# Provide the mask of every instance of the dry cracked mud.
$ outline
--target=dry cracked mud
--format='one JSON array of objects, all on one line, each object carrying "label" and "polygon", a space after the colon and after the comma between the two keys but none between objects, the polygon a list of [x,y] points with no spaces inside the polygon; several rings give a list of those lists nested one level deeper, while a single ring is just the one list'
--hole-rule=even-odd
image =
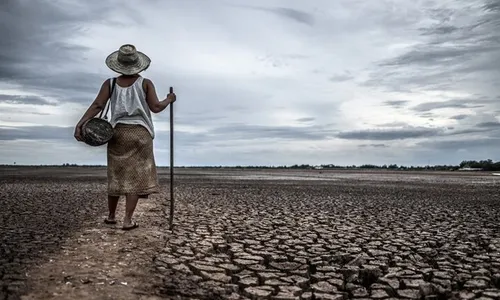
[{"label": "dry cracked mud", "polygon": [[[389,299],[500,299],[500,207],[499,192],[500,178],[486,174],[398,172],[276,171],[178,170],[176,179],[176,218],[173,232],[161,226],[165,238],[151,254],[150,262],[152,269],[150,287],[135,299],[147,294],[156,299]],[[10,213],[0,212],[1,295],[7,299],[17,291],[29,290],[31,286],[20,288],[26,281],[22,274],[31,268],[45,255],[58,255],[62,241],[71,233],[88,230],[85,220],[96,218],[102,211],[103,171],[82,171],[77,169],[62,171],[48,182],[43,180],[44,171],[3,175],[0,198]],[[33,215],[51,217],[33,220]],[[79,182],[79,190],[74,189],[74,182]],[[163,180],[169,179],[166,171],[162,176]]]},{"label": "dry cracked mud", "polygon": [[183,182],[183,186],[178,192],[179,203],[175,228],[162,252],[155,257],[156,268],[163,276],[164,283],[159,287],[164,295],[180,295],[195,299],[364,299],[500,299],[500,214],[498,194],[499,181],[493,177],[409,174],[373,174],[363,177],[335,175],[330,172],[303,172],[316,180],[286,180],[286,173],[277,174],[284,178],[273,181],[271,175],[265,180],[252,180],[252,176],[261,179],[266,177],[247,171],[246,179],[232,180],[230,175]]}]

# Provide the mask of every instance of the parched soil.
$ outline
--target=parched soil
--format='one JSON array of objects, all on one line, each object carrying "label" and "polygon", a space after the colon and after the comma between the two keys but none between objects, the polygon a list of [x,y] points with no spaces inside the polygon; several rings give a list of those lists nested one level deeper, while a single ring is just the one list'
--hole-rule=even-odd
[{"label": "parched soil", "polygon": [[[48,170],[8,171],[2,180],[1,201],[8,204],[9,212],[0,211],[2,292],[5,300],[23,294],[23,299],[370,299],[500,299],[500,178],[489,174],[395,172],[270,171],[176,170],[176,214],[174,232],[168,231],[165,201],[168,191],[143,202],[138,209],[139,229],[128,233],[101,223],[107,209],[104,196],[105,174],[102,170],[66,169],[54,172],[51,179],[45,178]],[[166,172],[161,176],[166,190],[168,176]]]},{"label": "parched soil", "polygon": [[0,299],[154,299],[151,289],[156,279],[151,259],[164,243],[165,239],[165,193],[140,201],[136,211],[135,218],[140,227],[130,231],[121,231],[121,221],[124,210],[124,199],[120,201],[117,212],[118,224],[110,225],[102,223],[107,213],[105,173],[84,174],[89,170],[77,170],[70,174],[64,169],[23,169],[18,172],[8,169],[1,181],[0,200],[4,209],[0,211]]}]

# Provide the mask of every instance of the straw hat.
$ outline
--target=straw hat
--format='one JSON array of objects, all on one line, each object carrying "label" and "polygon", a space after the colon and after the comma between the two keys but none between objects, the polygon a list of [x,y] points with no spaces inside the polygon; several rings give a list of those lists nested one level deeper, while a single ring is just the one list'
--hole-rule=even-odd
[{"label": "straw hat", "polygon": [[132,75],[137,74],[147,69],[150,65],[151,61],[149,57],[143,53],[136,50],[135,46],[130,44],[125,44],[120,47],[119,50],[115,51],[108,56],[105,61],[107,66],[112,70],[118,73],[125,75]]}]

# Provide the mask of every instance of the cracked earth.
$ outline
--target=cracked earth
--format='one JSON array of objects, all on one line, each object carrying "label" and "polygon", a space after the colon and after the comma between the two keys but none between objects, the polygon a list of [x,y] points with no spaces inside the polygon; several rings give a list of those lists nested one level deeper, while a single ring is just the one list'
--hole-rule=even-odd
[{"label": "cracked earth", "polygon": [[[108,234],[118,245],[115,250],[99,250],[99,244],[95,244],[93,263],[101,255],[95,271],[119,259],[112,254],[125,247],[136,255],[117,274],[125,274],[132,269],[136,274],[128,279],[134,287],[117,290],[120,284],[104,285],[108,291],[93,299],[396,299],[500,299],[500,238],[499,177],[484,173],[362,172],[334,171],[286,171],[190,170],[178,170],[176,181],[176,215],[174,231],[170,232],[165,226],[165,198],[169,191],[150,200],[141,218],[145,226],[132,234]],[[51,269],[37,262],[36,255],[30,255],[30,250],[18,252],[21,248],[39,251],[40,243],[55,244],[52,260],[62,256],[60,246],[76,245],[74,237],[86,232],[92,240],[98,240],[94,229],[105,211],[102,194],[105,190],[105,173],[101,170],[84,177],[62,175],[52,179],[46,188],[54,205],[62,201],[55,185],[64,183],[92,185],[96,192],[90,196],[80,195],[77,190],[67,190],[75,197],[65,198],[72,206],[79,205],[74,214],[73,225],[65,224],[64,231],[49,231],[57,222],[52,218],[39,240],[32,234],[17,234],[25,224],[21,222],[6,235],[2,233],[2,255],[8,255],[8,264],[2,266],[2,286],[6,299],[16,291],[33,295],[63,283],[46,281]],[[59,299],[77,299],[66,296],[78,289],[90,293],[97,288],[97,275],[87,274],[88,281],[77,281],[71,288],[59,289]],[[15,197],[12,188],[20,174],[3,180],[2,202]],[[23,278],[21,270],[30,270],[34,264],[47,274],[30,280]],[[29,180],[25,180],[27,198],[40,201]],[[23,204],[18,199],[11,204],[19,213]],[[168,186],[168,170],[161,176],[166,190]],[[74,263],[78,259],[68,255],[61,263]],[[1,229],[9,228],[12,223],[0,221]],[[87,196],[87,205],[77,204]],[[123,298],[116,296],[121,290]],[[20,282],[27,285],[22,290]],[[45,214],[54,214],[52,209]],[[113,229],[101,228],[107,232]]]}]

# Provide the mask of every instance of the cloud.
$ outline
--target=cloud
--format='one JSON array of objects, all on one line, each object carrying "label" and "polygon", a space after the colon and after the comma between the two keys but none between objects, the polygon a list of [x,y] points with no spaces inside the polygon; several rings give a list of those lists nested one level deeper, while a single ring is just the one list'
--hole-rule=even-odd
[{"label": "cloud", "polygon": [[[193,132],[182,130],[176,130],[175,133],[176,140],[184,146],[189,146],[207,143],[211,143],[215,140],[245,141],[270,139],[275,140],[326,140],[334,135],[331,130],[317,126],[271,126],[236,124],[232,124],[227,126],[223,126],[205,130],[204,132]],[[73,138],[73,133],[74,127],[40,126],[25,126],[21,127],[3,126],[0,135],[0,140],[61,140],[59,139],[67,140]],[[167,136],[169,132],[162,130],[156,130],[157,136]]]},{"label": "cloud", "polygon": [[[391,1],[374,2],[318,0],[314,2],[277,0],[273,2],[258,0],[246,6],[235,0],[209,2],[199,1],[152,1],[147,5],[138,6],[128,1],[20,0],[0,2],[0,115],[0,162],[33,161],[33,150],[40,155],[40,161],[85,162],[106,161],[101,149],[91,149],[73,140],[73,127],[95,97],[102,82],[115,74],[104,65],[105,57],[124,43],[132,43],[152,58],[152,66],[142,75],[153,80],[162,99],[172,85],[179,97],[174,107],[176,161],[180,164],[260,164],[329,163],[341,164],[384,163],[411,164],[457,160],[464,156],[495,154],[485,147],[500,136],[497,115],[500,110],[498,86],[500,75],[500,1],[475,0],[471,2],[402,0],[396,5]],[[170,115],[167,111],[153,115],[157,136],[154,142],[160,164],[168,164]],[[458,140],[486,140],[459,152],[444,146]]]},{"label": "cloud", "polygon": [[394,91],[414,91],[423,89],[440,91],[445,90],[466,91],[474,93],[480,93],[487,96],[494,96],[496,92],[493,78],[500,76],[500,25],[497,21],[500,17],[500,12],[497,8],[498,0],[492,1],[474,1],[470,6],[465,6],[458,3],[441,4],[428,2],[429,7],[421,11],[425,14],[421,23],[429,24],[425,26],[415,24],[416,35],[411,43],[400,51],[398,55],[379,61],[376,67],[364,84]]},{"label": "cloud", "polygon": [[290,8],[283,7],[279,7],[277,8],[271,9],[270,11],[276,14],[296,21],[300,23],[303,23],[308,25],[312,25],[314,24],[314,20],[313,16],[305,12]]},{"label": "cloud", "polygon": [[267,12],[296,22],[305,24],[310,26],[314,25],[314,19],[313,15],[297,9],[286,7],[275,7],[269,8],[253,6],[241,5],[238,7],[240,7]]},{"label": "cloud", "polygon": [[19,95],[14,95],[0,94],[0,103],[15,104],[37,105],[55,105],[55,103],[48,101],[42,97],[30,95],[25,96]]},{"label": "cloud", "polygon": [[311,122],[315,120],[315,118],[313,117],[303,117],[305,118],[300,118],[296,119],[297,122],[304,123]]},{"label": "cloud", "polygon": [[8,141],[9,140],[40,140],[44,141],[49,140],[67,140],[73,137],[74,128],[68,127],[42,126],[11,127],[6,126],[2,126],[0,129],[0,140]]},{"label": "cloud", "polygon": [[297,127],[299,126],[267,126],[257,125],[235,124],[229,124],[231,125],[216,128],[208,132],[210,134],[220,135],[232,139],[238,140],[267,139],[280,139],[303,140],[324,140],[333,137],[334,133],[330,129],[317,126]]},{"label": "cloud", "polygon": [[419,104],[411,108],[412,110],[422,112],[432,111],[433,110],[447,108],[475,108],[484,107],[484,104],[489,103],[482,101],[475,101],[459,99],[452,100],[437,102],[427,102]]},{"label": "cloud", "polygon": [[410,101],[400,100],[389,100],[384,102],[385,105],[393,107],[398,108],[405,106]]},{"label": "cloud", "polygon": [[362,144],[357,147],[364,148],[386,148],[389,146],[385,144]]},{"label": "cloud", "polygon": [[438,135],[442,130],[434,128],[416,127],[407,127],[409,128],[391,129],[374,129],[354,131],[347,131],[337,134],[337,138],[338,137],[342,139],[365,140],[398,140],[418,138],[429,137],[433,137]]},{"label": "cloud", "polygon": [[354,75],[350,74],[352,73],[348,71],[346,71],[343,73],[336,74],[330,77],[329,80],[333,82],[342,82],[350,80],[355,78]]},{"label": "cloud", "polygon": [[476,127],[483,128],[496,128],[500,129],[500,122],[482,122],[477,124]]},{"label": "cloud", "polygon": [[447,150],[458,150],[462,149],[471,150],[484,148],[488,148],[492,150],[500,148],[500,138],[472,138],[470,139],[444,140],[442,141],[424,141],[419,143],[418,146],[426,147],[434,149]]},{"label": "cloud", "polygon": [[115,6],[116,1],[105,2],[91,1],[85,4],[75,1],[58,2],[45,0],[33,1],[20,0],[22,1],[4,1],[0,11],[0,35],[3,41],[0,46],[0,80],[5,83],[22,86],[25,91],[57,98],[64,101],[73,101],[80,102],[95,95],[103,79],[102,73],[96,71],[86,64],[89,55],[92,51],[92,47],[79,44],[73,40],[75,36],[83,35],[87,29],[84,24],[90,24],[94,26],[111,23],[109,16],[114,13],[121,12],[120,6]]},{"label": "cloud", "polygon": [[410,127],[410,125],[408,123],[404,122],[389,122],[391,123],[385,123],[375,125],[378,127]]},{"label": "cloud", "polygon": [[421,28],[422,34],[423,35],[441,35],[450,34],[460,30],[458,27],[451,25],[437,25],[427,28]]},{"label": "cloud", "polygon": [[464,114],[460,114],[458,115],[457,115],[450,117],[450,119],[457,120],[463,120],[467,118],[469,116]]}]

